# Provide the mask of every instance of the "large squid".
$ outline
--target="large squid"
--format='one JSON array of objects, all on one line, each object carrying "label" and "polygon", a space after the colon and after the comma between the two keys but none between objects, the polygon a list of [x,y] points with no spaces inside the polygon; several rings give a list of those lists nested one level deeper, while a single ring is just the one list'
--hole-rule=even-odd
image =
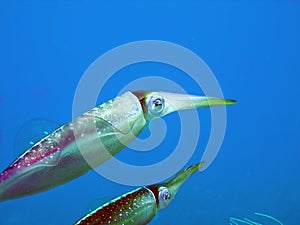
[{"label": "large squid", "polygon": [[151,221],[159,210],[167,207],[171,203],[182,184],[204,164],[204,162],[202,162],[191,166],[179,172],[169,180],[162,183],[139,188],[123,195],[103,205],[91,212],[74,224],[75,225],[100,225],[104,224],[117,225],[146,225]]},{"label": "large squid", "polygon": [[194,108],[234,104],[235,100],[228,100],[212,97],[205,97],[182,94],[162,92],[137,91],[135,92],[127,92],[94,108],[59,128],[35,144],[17,159],[0,174],[0,201],[16,198],[33,194],[47,190],[67,182],[82,175],[91,169],[98,166],[119,152],[138,136],[149,120],[154,118],[163,116],[174,111]]}]

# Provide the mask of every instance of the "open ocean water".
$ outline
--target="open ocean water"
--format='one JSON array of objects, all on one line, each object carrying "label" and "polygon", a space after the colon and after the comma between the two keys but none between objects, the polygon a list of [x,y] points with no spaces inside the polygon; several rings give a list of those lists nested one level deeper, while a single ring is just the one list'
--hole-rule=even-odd
[{"label": "open ocean water", "polygon": [[[217,225],[230,224],[230,217],[245,221],[231,220],[231,224],[246,224],[244,217],[264,225],[280,224],[267,216],[278,219],[285,225],[300,225],[300,87],[300,1],[160,1],[155,2],[145,1],[112,2],[96,1],[0,1],[0,171],[4,170],[8,165],[27,149],[29,141],[36,141],[39,132],[49,131],[71,120],[74,96],[79,82],[87,68],[100,56],[112,49],[126,43],[145,40],[160,40],[174,43],[189,49],[202,58],[213,72],[226,98],[237,100],[237,105],[227,106],[227,122],[225,136],[219,154],[207,169],[194,175],[183,185],[175,199],[169,207],[159,212],[150,224],[165,225]],[[119,184],[104,178],[93,170],[83,176],[61,186],[39,194],[0,203],[0,225],[65,225],[72,224],[91,210],[111,199],[135,188],[131,186]],[[144,62],[128,66],[115,73],[105,84],[97,101],[97,105],[117,96],[126,85],[146,76],[158,76],[175,82],[188,93],[202,95],[202,90],[184,71],[166,64],[154,62]],[[154,150],[141,152],[126,149],[117,155],[118,159],[130,164],[139,166],[155,164],[169,156],[175,148],[180,136],[179,114],[174,113],[164,117],[166,132],[164,139]],[[183,167],[200,161],[209,138],[211,123],[210,109],[197,109],[201,126],[196,148],[192,157]],[[140,136],[141,140],[152,135],[147,126]],[[150,87],[165,90],[159,81],[149,83]],[[171,58],[175,56],[161,52]],[[166,86],[165,91],[172,89]]]}]

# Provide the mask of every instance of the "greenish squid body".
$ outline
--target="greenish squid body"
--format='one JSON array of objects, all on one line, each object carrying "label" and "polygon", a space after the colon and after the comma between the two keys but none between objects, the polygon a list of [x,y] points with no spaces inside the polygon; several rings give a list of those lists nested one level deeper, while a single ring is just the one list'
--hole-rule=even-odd
[{"label": "greenish squid body", "polygon": [[44,191],[65,183],[82,175],[106,161],[123,149],[132,141],[136,138],[146,125],[148,120],[166,115],[174,111],[194,108],[234,104],[235,100],[227,100],[211,97],[194,96],[183,94],[160,92],[138,91],[136,92],[127,92],[94,108],[59,128],[35,144],[28,150],[6,168],[0,175],[0,201],[26,196]]},{"label": "greenish squid body", "polygon": [[125,194],[99,207],[75,223],[75,225],[124,225],[144,225],[149,223],[154,217],[160,209],[167,207],[174,198],[180,187],[184,182],[204,164],[204,162],[202,162],[191,166],[186,169],[181,171],[169,180],[162,183],[139,188],[131,192]]},{"label": "greenish squid body", "polygon": [[145,187],[143,187],[131,192],[126,194],[102,206],[98,209],[89,214],[78,222],[77,221],[76,225],[86,225],[111,224],[118,225],[127,224],[138,225],[147,224],[156,214],[158,210],[155,197],[151,190]]}]

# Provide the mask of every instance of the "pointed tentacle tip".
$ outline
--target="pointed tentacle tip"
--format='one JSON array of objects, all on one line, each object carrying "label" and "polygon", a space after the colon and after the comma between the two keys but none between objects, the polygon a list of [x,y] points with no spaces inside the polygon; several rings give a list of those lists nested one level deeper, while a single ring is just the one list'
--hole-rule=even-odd
[{"label": "pointed tentacle tip", "polygon": [[194,164],[190,166],[183,171],[183,173],[190,174],[186,177],[188,177],[197,172],[197,171],[202,172],[201,168],[202,168],[205,163],[205,161],[201,161],[201,162]]},{"label": "pointed tentacle tip", "polygon": [[236,100],[230,99],[223,99],[212,97],[208,97],[208,104],[213,106],[216,105],[221,105],[219,106],[226,105],[231,105],[236,104]]},{"label": "pointed tentacle tip", "polygon": [[205,163],[205,161],[201,161],[201,162],[195,164],[190,166],[191,167],[186,168],[185,171],[189,170],[190,172],[191,170],[192,174],[196,172],[197,171],[202,171],[200,169],[202,168]]},{"label": "pointed tentacle tip", "polygon": [[200,107],[205,107],[220,106],[224,106],[236,104],[236,100],[230,99],[226,99],[215,97],[205,97],[207,98],[203,101],[202,99],[202,103],[200,100]]},{"label": "pointed tentacle tip", "polygon": [[229,99],[225,99],[225,105],[233,105],[237,103],[237,101],[235,100]]},{"label": "pointed tentacle tip", "polygon": [[205,161],[202,161],[194,165],[196,169],[200,171],[200,169],[205,163]]}]

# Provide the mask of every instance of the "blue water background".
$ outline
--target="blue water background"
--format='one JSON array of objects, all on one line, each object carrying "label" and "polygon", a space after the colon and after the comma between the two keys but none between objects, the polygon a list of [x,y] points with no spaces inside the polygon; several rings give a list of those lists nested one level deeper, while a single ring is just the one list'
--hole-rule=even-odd
[{"label": "blue water background", "polygon": [[[228,117],[225,139],[218,157],[205,172],[194,175],[182,188],[176,198],[168,208],[160,212],[151,224],[170,225],[229,224],[229,217],[250,218],[264,224],[276,224],[254,216],[253,212],[261,212],[275,217],[288,225],[300,225],[300,134],[300,90],[299,86],[300,66],[300,3],[296,1],[229,1],[143,2],[136,1],[107,3],[95,1],[1,1],[0,6],[0,125],[0,170],[5,169],[24,149],[14,150],[16,136],[24,123],[39,118],[45,118],[61,125],[71,120],[72,103],[77,84],[87,67],[97,58],[108,50],[128,42],[151,39],[170,41],[189,48],[201,57],[214,72],[226,97],[238,100],[237,104],[227,109]],[[117,184],[103,178],[93,171],[73,181],[49,191],[29,197],[0,203],[0,225],[70,225],[93,208],[107,200],[135,188]],[[186,91],[194,94],[201,93],[199,87],[181,71],[165,65],[147,63],[126,68],[114,76],[106,85],[99,97],[99,103],[115,97],[128,82],[146,75],[156,75],[171,79],[183,86]],[[123,153],[119,157],[132,163],[141,164],[156,162],[167,156],[170,148],[176,145],[178,114],[165,117],[169,132],[166,141],[150,155]],[[207,142],[210,128],[209,109],[200,109],[201,133],[196,152],[187,165],[199,161]],[[145,136],[149,135],[146,131],[141,134]]]}]

